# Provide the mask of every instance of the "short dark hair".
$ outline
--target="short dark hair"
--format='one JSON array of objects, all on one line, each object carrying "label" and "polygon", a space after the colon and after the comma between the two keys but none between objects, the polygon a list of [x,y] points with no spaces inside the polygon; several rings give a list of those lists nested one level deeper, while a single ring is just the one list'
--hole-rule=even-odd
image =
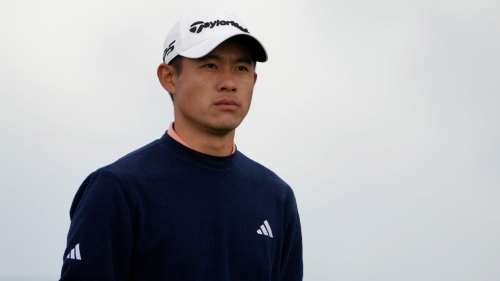
[{"label": "short dark hair", "polygon": [[[168,64],[174,67],[175,71],[176,71],[177,75],[180,75],[182,71],[182,56],[178,55],[172,59]],[[170,92],[169,94],[172,100],[172,103],[174,100],[173,96]]]}]

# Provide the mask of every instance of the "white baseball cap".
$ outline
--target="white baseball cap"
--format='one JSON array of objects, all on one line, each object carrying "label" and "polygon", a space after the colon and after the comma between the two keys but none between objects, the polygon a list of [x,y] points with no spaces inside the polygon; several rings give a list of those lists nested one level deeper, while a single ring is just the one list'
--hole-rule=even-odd
[{"label": "white baseball cap", "polygon": [[267,61],[268,57],[264,47],[254,36],[250,34],[246,25],[240,20],[233,15],[222,10],[202,10],[183,17],[172,27],[165,40],[164,45],[163,61],[168,64],[172,59],[178,55],[189,58],[200,58],[206,55],[227,39],[238,36],[249,50],[255,60],[261,62]]}]

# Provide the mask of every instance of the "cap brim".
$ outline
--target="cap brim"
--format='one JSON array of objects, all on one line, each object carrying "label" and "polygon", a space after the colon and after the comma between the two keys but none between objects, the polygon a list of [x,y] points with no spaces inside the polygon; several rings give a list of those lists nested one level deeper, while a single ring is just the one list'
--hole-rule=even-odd
[{"label": "cap brim", "polygon": [[181,56],[194,59],[203,57],[209,53],[223,42],[231,38],[238,38],[238,40],[241,40],[244,45],[247,46],[253,58],[257,61],[262,62],[266,62],[268,58],[267,53],[263,45],[253,36],[249,34],[235,33],[237,34],[226,34],[209,38],[179,53]]}]

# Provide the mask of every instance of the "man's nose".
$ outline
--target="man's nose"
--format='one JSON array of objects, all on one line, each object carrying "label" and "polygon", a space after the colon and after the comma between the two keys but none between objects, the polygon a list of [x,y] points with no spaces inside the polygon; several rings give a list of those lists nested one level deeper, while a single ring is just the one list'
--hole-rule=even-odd
[{"label": "man's nose", "polygon": [[223,92],[236,92],[236,83],[234,79],[233,74],[230,70],[221,70],[220,76],[218,78],[219,80],[217,86],[217,90]]}]

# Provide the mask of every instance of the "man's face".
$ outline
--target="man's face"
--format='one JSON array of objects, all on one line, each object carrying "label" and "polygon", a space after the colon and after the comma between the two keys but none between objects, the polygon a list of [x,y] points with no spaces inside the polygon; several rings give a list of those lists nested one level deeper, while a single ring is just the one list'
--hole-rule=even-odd
[{"label": "man's face", "polygon": [[237,128],[248,112],[250,107],[254,86],[257,76],[254,72],[254,63],[250,54],[246,47],[237,41],[229,39],[221,44],[206,56],[199,59],[182,58],[182,74],[176,77],[174,101],[176,123],[182,119],[182,123],[190,126],[194,129],[203,131],[213,134],[226,134]]}]

